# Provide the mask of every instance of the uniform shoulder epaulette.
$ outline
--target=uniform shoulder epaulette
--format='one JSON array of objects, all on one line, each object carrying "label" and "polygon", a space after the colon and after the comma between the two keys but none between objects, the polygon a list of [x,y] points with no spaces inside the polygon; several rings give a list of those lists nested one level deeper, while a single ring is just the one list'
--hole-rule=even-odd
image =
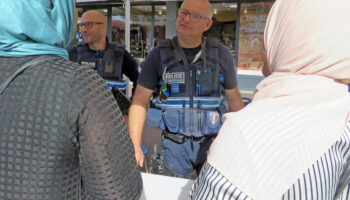
[{"label": "uniform shoulder epaulette", "polygon": [[126,45],[118,43],[114,43],[117,48],[121,48],[125,49],[126,47]]},{"label": "uniform shoulder epaulette", "polygon": [[109,42],[108,44],[108,48],[111,49],[112,49],[117,52],[121,51],[121,49],[123,50],[127,47],[123,44],[121,44],[113,42]]},{"label": "uniform shoulder epaulette", "polygon": [[88,45],[83,41],[79,42],[75,45],[78,47],[79,46],[83,46]]},{"label": "uniform shoulder epaulette", "polygon": [[219,45],[217,38],[213,37],[207,37],[206,39],[207,47],[217,48]]},{"label": "uniform shoulder epaulette", "polygon": [[159,46],[160,47],[164,48],[168,48],[172,47],[171,40],[172,39],[164,39],[159,41],[158,40]]},{"label": "uniform shoulder epaulette", "polygon": [[108,45],[112,47],[112,49],[118,50],[123,49],[125,49],[127,47],[123,44],[112,42],[108,43]]}]

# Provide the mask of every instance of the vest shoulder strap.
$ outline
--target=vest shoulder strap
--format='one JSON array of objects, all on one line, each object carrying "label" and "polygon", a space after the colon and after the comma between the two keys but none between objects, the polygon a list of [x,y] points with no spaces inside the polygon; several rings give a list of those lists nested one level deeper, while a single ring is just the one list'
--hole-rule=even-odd
[{"label": "vest shoulder strap", "polygon": [[[120,52],[120,51],[125,49],[125,45],[116,43],[110,43],[108,44],[111,49],[113,49],[113,51]],[[83,52],[88,50],[88,45],[84,42],[80,42],[76,45],[78,52]]]},{"label": "vest shoulder strap", "polygon": [[165,39],[161,40],[157,43],[159,43],[159,47],[164,48],[172,48],[171,39]]},{"label": "vest shoulder strap", "polygon": [[202,46],[202,51],[201,58],[204,62],[204,66],[207,66],[207,62],[211,62],[213,66],[214,65],[218,66],[219,60],[219,44],[216,38],[210,37],[207,37],[203,38],[204,42]]},{"label": "vest shoulder strap", "polygon": [[87,47],[87,44],[84,42],[80,42],[76,44],[77,49],[78,48]]},{"label": "vest shoulder strap", "polygon": [[78,54],[79,56],[80,53],[84,53],[86,50],[87,52],[88,46],[85,42],[79,42],[76,46]]},{"label": "vest shoulder strap", "polygon": [[206,40],[206,44],[207,48],[218,48],[219,44],[217,40],[217,38],[211,37],[207,37]]},{"label": "vest shoulder strap", "polygon": [[107,44],[110,45],[114,48],[123,49],[125,49],[127,47],[123,44],[121,44],[112,42]]},{"label": "vest shoulder strap", "polygon": [[117,43],[111,42],[112,43],[108,43],[108,49],[107,47],[106,51],[111,50],[113,50],[114,53],[119,56],[124,54],[125,46],[125,45]]},{"label": "vest shoulder strap", "polygon": [[165,66],[169,69],[175,66],[177,66],[178,62],[180,62],[182,59],[180,55],[179,55],[173,40],[171,39],[169,39],[159,40],[160,54],[161,63],[164,69]]},{"label": "vest shoulder strap", "polygon": [[218,49],[219,44],[216,38],[210,37],[203,37],[202,49],[203,53],[201,54],[201,58],[204,59],[204,54],[211,55],[212,53],[216,54],[213,56],[219,56],[215,53],[219,50]]},{"label": "vest shoulder strap", "polygon": [[173,54],[178,62],[182,60],[180,56],[180,58],[177,57],[179,57],[177,49],[175,42],[175,41],[174,37],[173,39],[165,39],[159,42],[159,46],[162,48],[166,48],[170,49]]}]

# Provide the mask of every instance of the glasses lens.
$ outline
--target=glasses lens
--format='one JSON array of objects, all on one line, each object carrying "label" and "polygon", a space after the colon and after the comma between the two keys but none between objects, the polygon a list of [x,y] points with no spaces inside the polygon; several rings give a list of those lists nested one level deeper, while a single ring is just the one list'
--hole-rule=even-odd
[{"label": "glasses lens", "polygon": [[90,29],[93,25],[94,22],[85,22],[87,23],[82,23],[78,24],[79,29],[83,28],[84,26],[86,29]]},{"label": "glasses lens", "polygon": [[186,17],[187,15],[188,13],[189,15],[189,12],[184,10],[180,10],[179,12],[179,16],[182,17]]},{"label": "glasses lens", "polygon": [[93,23],[94,22],[86,22],[85,25],[86,28],[89,29],[92,27]]},{"label": "glasses lens", "polygon": [[190,15],[190,20],[191,22],[195,22],[195,23],[199,21],[202,17],[199,15],[195,13],[192,13],[186,10],[180,10],[179,12],[179,16],[182,18],[184,18],[188,15]]},{"label": "glasses lens", "polygon": [[199,14],[191,13],[190,17],[191,15],[191,21],[194,22],[198,22],[200,20],[201,16],[197,15]]}]

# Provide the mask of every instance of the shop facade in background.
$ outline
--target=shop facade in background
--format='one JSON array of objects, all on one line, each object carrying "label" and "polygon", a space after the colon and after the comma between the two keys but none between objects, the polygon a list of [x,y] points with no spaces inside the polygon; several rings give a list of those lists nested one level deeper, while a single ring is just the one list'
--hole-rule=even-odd
[{"label": "shop facade in background", "polygon": [[261,70],[263,65],[262,56],[260,48],[260,44],[263,40],[263,36],[266,20],[273,3],[271,2],[259,2],[255,3],[241,3],[240,15],[239,38],[238,61],[238,69],[247,70]]}]

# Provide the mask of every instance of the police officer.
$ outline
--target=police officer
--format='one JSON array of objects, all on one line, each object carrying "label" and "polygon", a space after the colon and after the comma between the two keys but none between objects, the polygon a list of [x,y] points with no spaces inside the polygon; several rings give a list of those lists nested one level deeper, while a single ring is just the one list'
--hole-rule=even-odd
[{"label": "police officer", "polygon": [[137,62],[132,57],[125,49],[123,44],[109,43],[106,36],[107,32],[107,23],[106,18],[100,11],[92,10],[84,13],[81,18],[80,29],[84,42],[79,43],[68,50],[70,60],[83,65],[88,65],[95,69],[95,71],[103,77],[106,81],[108,86],[117,86],[120,90],[125,90],[126,84],[123,79],[123,74],[125,74],[135,85],[139,75]]},{"label": "police officer", "polygon": [[[206,153],[214,137],[217,133],[221,125],[221,115],[227,111],[236,111],[242,108],[243,104],[238,90],[233,61],[233,57],[227,49],[213,38],[205,38],[201,35],[212,26],[212,9],[210,3],[206,0],[185,0],[179,10],[176,24],[178,36],[172,39],[167,39],[159,42],[159,46],[151,51],[142,68],[129,114],[129,132],[134,144],[136,161],[139,166],[143,167],[144,156],[140,147],[143,127],[147,115],[147,121],[151,126],[161,128],[163,137],[163,163],[166,171],[173,175],[185,177],[191,177],[194,168],[198,172],[206,159]],[[147,114],[147,108],[154,89],[157,95],[153,97],[151,106]]]}]

